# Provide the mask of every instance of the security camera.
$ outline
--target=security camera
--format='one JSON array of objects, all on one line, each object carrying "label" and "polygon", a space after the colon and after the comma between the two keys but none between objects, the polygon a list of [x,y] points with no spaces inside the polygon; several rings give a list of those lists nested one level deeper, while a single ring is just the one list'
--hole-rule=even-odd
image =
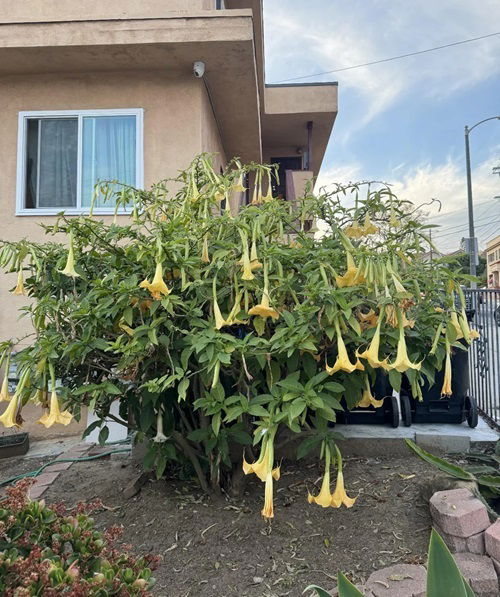
[{"label": "security camera", "polygon": [[205,63],[201,61],[195,61],[193,64],[193,73],[196,78],[201,78],[204,76],[205,70]]}]

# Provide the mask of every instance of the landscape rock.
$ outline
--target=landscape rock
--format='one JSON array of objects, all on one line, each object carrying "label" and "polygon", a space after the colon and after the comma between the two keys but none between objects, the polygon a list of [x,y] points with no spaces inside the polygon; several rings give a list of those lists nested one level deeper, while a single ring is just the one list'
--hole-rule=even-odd
[{"label": "landscape rock", "polygon": [[498,597],[499,593],[498,578],[492,561],[489,557],[473,554],[459,553],[454,556],[456,562],[464,577],[477,597]]},{"label": "landscape rock", "polygon": [[485,543],[486,553],[496,560],[498,562],[500,562],[500,519],[493,524],[485,531]]},{"label": "landscape rock", "polygon": [[371,574],[365,585],[374,597],[425,597],[426,591],[426,569],[419,565],[397,564],[392,566],[379,570]]},{"label": "landscape rock", "polygon": [[126,499],[130,499],[139,493],[142,487],[142,486],[146,484],[150,477],[150,472],[141,472],[132,479],[123,490],[123,494]]},{"label": "landscape rock", "polygon": [[433,520],[444,532],[452,536],[465,538],[476,535],[489,527],[490,523],[486,507],[467,489],[462,488],[452,490],[436,492],[432,497],[430,501],[430,509]]},{"label": "landscape rock", "polygon": [[434,527],[435,529],[443,539],[452,553],[472,553],[480,555],[485,555],[485,541],[484,532],[481,532],[466,538],[451,535],[443,531],[438,525],[434,523]]}]

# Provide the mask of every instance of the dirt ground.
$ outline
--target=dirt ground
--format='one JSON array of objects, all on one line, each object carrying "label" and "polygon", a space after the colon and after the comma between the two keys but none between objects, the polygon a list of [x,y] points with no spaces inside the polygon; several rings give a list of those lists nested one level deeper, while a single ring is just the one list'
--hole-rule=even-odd
[{"label": "dirt ground", "polygon": [[[132,544],[136,554],[151,552],[162,556],[163,560],[154,575],[157,579],[154,594],[163,597],[298,597],[307,585],[313,583],[331,589],[338,569],[347,572],[354,581],[362,581],[374,570],[395,562],[419,563],[424,561],[430,530],[430,519],[425,494],[426,484],[436,471],[412,454],[388,459],[346,458],[344,471],[349,495],[359,497],[353,509],[325,509],[307,502],[307,489],[319,488],[322,472],[318,465],[299,465],[282,462],[282,478],[275,485],[275,517],[271,525],[264,522],[260,515],[263,499],[263,484],[252,479],[249,483],[243,499],[212,500],[201,493],[193,483],[165,479],[149,482],[136,497],[126,500],[121,491],[138,472],[128,459],[112,460],[108,458],[87,463],[77,463],[63,473],[43,496],[48,501],[65,501],[68,505],[100,496],[107,509],[94,515],[99,528],[118,523],[124,527],[124,541]],[[43,461],[23,460],[23,466],[12,462],[0,472],[0,478],[39,466]]]}]

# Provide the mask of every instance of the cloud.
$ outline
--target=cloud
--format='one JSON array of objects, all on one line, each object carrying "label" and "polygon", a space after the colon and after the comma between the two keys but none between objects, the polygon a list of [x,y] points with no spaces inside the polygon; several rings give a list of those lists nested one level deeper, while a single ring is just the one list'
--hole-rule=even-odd
[{"label": "cloud", "polygon": [[[306,7],[299,1],[265,0],[266,52],[268,79],[272,81],[359,64],[474,37],[493,32],[494,24],[500,22],[500,3],[496,0],[422,0],[410,3],[406,0],[387,0],[382,3],[353,0],[349,3],[320,0],[310,0]],[[487,79],[500,75],[500,36],[483,40],[418,56],[324,76],[318,79],[338,79],[343,91],[343,99],[348,98],[351,111],[355,108],[359,114],[346,133],[346,137],[363,127],[376,116],[394,105],[405,96],[414,96],[441,99],[470,88]]]},{"label": "cloud", "polygon": [[[404,171],[400,164],[393,169],[393,175],[388,181],[397,196],[411,201],[417,206],[429,202],[435,198],[441,202],[441,211],[437,203],[424,207],[424,213],[428,214],[428,222],[441,226],[433,231],[433,238],[439,250],[446,252],[456,250],[459,246],[462,237],[468,237],[468,216],[465,172],[462,160],[449,158],[445,163],[435,166],[425,163]],[[474,168],[472,172],[475,226],[480,248],[484,248],[486,241],[500,229],[500,199],[493,198],[500,195],[500,177],[492,173],[492,168],[498,164],[498,158],[491,157]],[[322,187],[333,191],[335,183],[345,184],[362,180],[362,163],[352,162],[322,171],[317,179],[316,192]]]}]

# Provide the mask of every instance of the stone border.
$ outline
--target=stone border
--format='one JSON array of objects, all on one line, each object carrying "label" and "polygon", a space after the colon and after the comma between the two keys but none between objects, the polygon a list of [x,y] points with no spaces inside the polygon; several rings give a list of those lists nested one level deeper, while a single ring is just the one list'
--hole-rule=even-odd
[{"label": "stone border", "polygon": [[91,444],[80,443],[71,447],[68,451],[61,453],[51,465],[46,467],[41,474],[33,478],[35,481],[29,490],[29,497],[33,500],[39,499],[42,495],[56,480],[63,471],[67,470],[72,466],[73,462],[59,462],[57,461],[72,458],[76,459],[85,455],[93,445]]}]

